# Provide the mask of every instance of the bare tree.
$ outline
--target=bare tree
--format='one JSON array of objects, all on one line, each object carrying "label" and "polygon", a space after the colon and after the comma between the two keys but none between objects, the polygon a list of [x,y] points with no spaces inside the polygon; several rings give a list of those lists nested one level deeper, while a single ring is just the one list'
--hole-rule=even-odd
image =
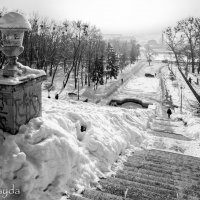
[{"label": "bare tree", "polygon": [[196,19],[193,17],[189,17],[189,18],[182,20],[178,21],[177,28],[178,31],[182,33],[182,36],[186,38],[189,45],[189,49],[191,57],[192,71],[193,74],[195,71],[195,51],[197,43],[199,36],[199,32],[197,28]]},{"label": "bare tree", "polygon": [[167,44],[168,48],[168,49],[172,51],[174,55],[176,60],[177,66],[180,66],[181,50],[183,46],[184,40],[184,39],[179,33],[177,28],[168,27],[167,29],[163,31],[165,43]]},{"label": "bare tree", "polygon": [[[198,33],[197,37],[197,45],[196,52],[198,60],[198,65],[197,72],[200,73],[200,36]],[[196,18],[195,23],[197,30],[197,32],[200,33],[200,18]]]},{"label": "bare tree", "polygon": [[145,56],[149,64],[149,67],[152,61],[154,53],[155,54],[153,50],[149,44],[146,44],[145,47]]}]

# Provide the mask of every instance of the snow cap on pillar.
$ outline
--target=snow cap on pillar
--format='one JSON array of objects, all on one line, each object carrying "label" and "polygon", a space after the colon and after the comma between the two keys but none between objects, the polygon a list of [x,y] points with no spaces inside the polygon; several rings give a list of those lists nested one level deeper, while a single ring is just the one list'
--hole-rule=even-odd
[{"label": "snow cap on pillar", "polygon": [[10,12],[4,15],[4,16],[0,18],[0,29],[20,29],[25,31],[26,30],[31,30],[31,26],[28,20],[22,15],[16,12]]}]

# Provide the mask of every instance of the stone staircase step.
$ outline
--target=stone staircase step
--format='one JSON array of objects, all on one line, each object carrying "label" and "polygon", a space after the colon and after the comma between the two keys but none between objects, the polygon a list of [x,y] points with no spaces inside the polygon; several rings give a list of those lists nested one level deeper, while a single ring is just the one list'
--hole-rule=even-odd
[{"label": "stone staircase step", "polygon": [[199,200],[200,198],[200,190],[199,186],[192,185],[192,186],[184,188],[180,193],[180,196],[183,198],[181,199],[191,200],[189,199],[193,200],[197,200],[195,199]]},{"label": "stone staircase step", "polygon": [[119,177],[117,176],[122,174],[125,175],[126,175],[131,178],[132,176],[136,178],[141,178],[142,180],[145,179],[159,182],[164,183],[168,185],[169,185],[173,186],[174,184],[174,180],[170,178],[166,178],[162,176],[155,176],[152,174],[146,174],[142,172],[138,171],[132,171],[120,170],[115,176],[115,177]]},{"label": "stone staircase step", "polygon": [[[145,190],[141,188],[128,186],[122,185],[119,182],[115,181],[114,182],[104,181],[105,182],[101,182],[104,192],[109,193],[120,196],[124,197],[125,192],[127,191],[127,193],[126,197],[131,199],[140,200],[158,200],[163,199],[163,196],[161,196],[153,192]],[[172,200],[175,198],[169,198]]]},{"label": "stone staircase step", "polygon": [[[104,200],[124,200],[125,198],[121,196],[119,196],[112,194],[101,191],[93,190],[85,190],[83,194],[83,196],[89,199],[96,200],[101,200],[99,199]],[[126,198],[126,200],[130,200],[132,199]]]},{"label": "stone staircase step", "polygon": [[157,117],[152,120],[155,121],[153,120],[157,121],[161,121],[162,122],[163,120],[163,123],[168,122],[171,124],[177,124],[181,126],[183,125],[183,121],[178,121],[166,118]]},{"label": "stone staircase step", "polygon": [[144,163],[155,166],[155,167],[159,167],[163,169],[170,170],[170,171],[173,170],[178,171],[176,170],[180,168],[181,172],[182,171],[188,172],[186,171],[190,171],[193,169],[189,169],[181,165],[176,165],[175,161],[174,163],[173,163],[169,161],[170,162],[163,162],[166,160],[160,160],[154,159],[147,157],[135,156],[136,155],[129,157],[128,162],[124,162],[127,163],[135,163],[142,164]]},{"label": "stone staircase step", "polygon": [[148,156],[151,155],[156,156],[157,158],[157,156],[168,159],[168,158],[170,159],[174,159],[175,161],[179,160],[177,161],[181,163],[183,162],[184,164],[184,162],[188,164],[188,165],[192,164],[196,164],[200,166],[200,158],[195,157],[182,154],[170,152],[168,152],[160,150],[157,150],[153,149],[155,150],[151,150],[148,152]]},{"label": "stone staircase step", "polygon": [[[161,177],[167,181],[169,182],[170,180],[173,181],[174,181],[174,186],[177,187],[179,186],[177,185],[184,184],[186,181],[187,183],[188,184],[194,184],[198,185],[199,183],[199,178],[198,180],[196,179],[192,179],[189,177],[187,178],[179,176],[177,177],[173,177],[171,174],[171,176],[164,174],[153,171],[142,169],[137,170],[139,171],[135,170],[132,170],[134,169],[130,168],[129,167],[128,172],[132,171],[130,172],[145,174],[147,176],[151,176],[156,178],[154,179],[157,179]],[[125,167],[124,171],[128,170],[127,169],[127,167]]]},{"label": "stone staircase step", "polygon": [[156,172],[160,174],[170,175],[169,176],[169,177],[173,177],[172,171],[166,170],[164,169],[151,166],[144,163],[145,164],[136,164],[129,162],[123,164],[126,165],[124,166],[131,168],[135,168],[139,170],[142,169]]},{"label": "stone staircase step", "polygon": [[172,138],[173,139],[187,141],[191,141],[191,139],[184,136],[180,134],[176,134],[172,133],[162,132],[156,130],[152,130],[152,129],[148,131],[148,133],[158,137]]},{"label": "stone staircase step", "polygon": [[156,117],[155,119],[157,120],[168,121],[172,121],[167,118],[157,117]]},{"label": "stone staircase step", "polygon": [[[173,170],[172,176],[173,174],[177,179],[180,173],[182,177],[182,178],[187,180],[188,178],[194,180],[198,181],[200,176],[200,165],[199,160],[197,161],[195,157],[188,157],[185,155],[178,154],[169,152],[170,156],[167,154],[164,158],[164,156],[166,153],[162,155],[162,154],[157,155],[151,153],[151,152],[147,155],[133,154],[138,160],[140,156],[146,162],[154,162],[166,164],[166,167],[163,166],[163,168],[167,168],[167,164],[172,166],[174,167],[170,170],[172,171]],[[179,156],[179,159],[175,159],[174,156]],[[130,157],[130,161],[132,158],[133,157]],[[189,160],[188,162],[186,159],[186,158]],[[154,169],[156,168],[152,168],[152,170]],[[149,167],[144,167],[147,168]],[[162,164],[161,165],[162,168]]]},{"label": "stone staircase step", "polygon": [[90,198],[88,198],[78,195],[74,194],[70,194],[70,197],[67,199],[74,200],[90,200]]},{"label": "stone staircase step", "polygon": [[174,162],[172,163],[177,163],[179,165],[192,166],[190,165],[200,166],[200,158],[195,157],[182,154],[178,153],[170,152],[163,151],[163,150],[152,149],[148,151],[146,151],[143,153],[136,152],[132,154],[135,156],[140,157],[144,159],[146,159],[150,158],[150,159],[154,158],[159,160],[160,159],[164,161],[165,160],[169,160]]},{"label": "stone staircase step", "polygon": [[127,160],[124,164],[123,169],[119,170],[115,176],[104,179],[100,179],[99,183],[101,186],[101,188],[94,190],[90,189],[83,192],[83,196],[73,195],[75,196],[70,196],[70,200],[89,200],[87,199],[96,200],[200,200],[200,159],[195,157],[185,155],[177,153],[162,151],[153,149],[151,150],[147,150],[137,151],[132,154]]},{"label": "stone staircase step", "polygon": [[159,171],[151,168],[144,168],[142,167],[138,169],[138,168],[133,169],[133,167],[129,167],[125,166],[124,169],[125,170],[129,172],[132,171],[136,173],[138,173],[139,172],[144,174],[153,176],[157,178],[162,177],[166,179],[170,179],[180,183],[183,182],[193,183],[198,184],[199,182],[199,178],[194,176],[194,175],[189,176],[188,174],[188,176],[183,173],[181,174],[175,173],[177,174],[171,173],[173,174],[165,174],[164,171],[159,170],[161,171]]},{"label": "stone staircase step", "polygon": [[177,162],[177,160],[171,159],[172,160],[168,159],[165,159],[161,157],[153,156],[148,156],[148,158],[146,158],[146,161],[157,162],[159,162],[163,164],[164,166],[164,164],[173,166],[175,168],[180,169],[186,171],[191,171],[193,173],[198,172],[196,173],[200,172],[200,166],[196,165],[197,164],[188,163],[183,161]]},{"label": "stone staircase step", "polygon": [[138,177],[133,175],[135,174],[125,173],[119,173],[114,177],[126,180],[133,181],[138,183],[151,185],[157,187],[170,190],[174,191],[176,186],[165,183],[161,182],[161,180],[157,179],[158,180],[153,179],[149,179],[149,178],[147,175],[146,178],[144,178]]},{"label": "stone staircase step", "polygon": [[102,191],[104,191],[104,192],[119,196],[124,197],[125,193],[125,192],[127,189],[128,188],[124,186],[119,184],[117,182],[113,183],[115,184],[111,183],[108,182],[104,183],[105,181],[102,180],[98,183],[100,183],[102,187]]},{"label": "stone staircase step", "polygon": [[180,166],[176,166],[172,164],[170,166],[168,163],[156,162],[152,162],[152,160],[138,160],[138,158],[132,157],[130,157],[129,161],[124,163],[125,166],[140,168],[140,167],[144,166],[144,168],[148,168],[161,170],[168,174],[179,175],[177,174],[184,173],[184,174],[186,177],[188,176],[192,176],[194,175],[195,177],[199,175],[200,175],[200,171],[199,170],[197,171],[196,169],[196,171],[190,168],[189,169],[185,167]]},{"label": "stone staircase step", "polygon": [[154,127],[150,127],[151,130],[155,132],[161,133],[164,134],[162,133],[168,134],[181,136],[182,135],[178,133],[173,130],[159,129],[161,128]]},{"label": "stone staircase step", "polygon": [[173,197],[173,198],[177,196],[177,193],[174,191],[162,188],[160,188],[150,185],[136,182],[123,179],[115,178],[109,177],[111,178],[105,179],[107,180],[100,181],[100,184],[103,186],[106,182],[106,184],[109,183],[109,184],[111,183],[115,184],[114,183],[120,184],[120,185],[125,187],[126,188],[133,188],[139,190],[141,190],[142,189],[145,194],[147,192],[154,196],[156,195],[165,197],[168,196]]},{"label": "stone staircase step", "polygon": [[[149,197],[146,196],[138,191],[137,193],[133,193],[134,189],[128,189],[128,188],[124,191],[124,195],[123,196],[119,196],[105,192],[101,191],[96,191],[94,190],[88,191],[85,193],[83,194],[85,195],[91,199],[94,200],[150,200]],[[113,191],[114,190],[110,191],[113,192]],[[116,188],[117,190],[117,187]]]},{"label": "stone staircase step", "polygon": [[156,120],[158,119],[154,120],[153,119],[153,124],[156,124],[168,127],[179,127],[183,125],[183,123],[174,123],[169,121],[169,122],[161,120]]},{"label": "stone staircase step", "polygon": [[161,177],[169,179],[172,179],[173,177],[172,175],[164,174],[163,174],[159,172],[154,171],[141,168],[139,169],[125,166],[123,170],[125,171],[137,173],[140,172],[138,173],[142,173],[144,174],[153,176],[157,177]]}]

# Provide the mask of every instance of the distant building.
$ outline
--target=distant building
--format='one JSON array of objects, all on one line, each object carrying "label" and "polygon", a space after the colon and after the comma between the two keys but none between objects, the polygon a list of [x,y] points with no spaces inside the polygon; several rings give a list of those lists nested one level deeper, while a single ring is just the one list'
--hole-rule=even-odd
[{"label": "distant building", "polygon": [[157,46],[158,44],[156,40],[150,40],[149,39],[148,44],[152,46]]}]

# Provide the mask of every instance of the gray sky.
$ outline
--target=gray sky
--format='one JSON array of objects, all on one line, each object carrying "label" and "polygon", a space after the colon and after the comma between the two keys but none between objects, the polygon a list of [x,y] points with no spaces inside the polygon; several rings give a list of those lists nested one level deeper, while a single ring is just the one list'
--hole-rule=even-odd
[{"label": "gray sky", "polygon": [[1,7],[6,7],[10,11],[14,9],[20,9],[28,15],[34,12],[38,12],[40,16],[47,16],[52,19],[61,20],[67,19],[70,20],[75,20],[80,19],[85,22],[95,25],[102,30],[103,33],[135,34],[135,35],[143,33],[153,33],[160,32],[167,26],[175,24],[177,20],[190,16],[200,17],[200,0],[0,0]]}]

